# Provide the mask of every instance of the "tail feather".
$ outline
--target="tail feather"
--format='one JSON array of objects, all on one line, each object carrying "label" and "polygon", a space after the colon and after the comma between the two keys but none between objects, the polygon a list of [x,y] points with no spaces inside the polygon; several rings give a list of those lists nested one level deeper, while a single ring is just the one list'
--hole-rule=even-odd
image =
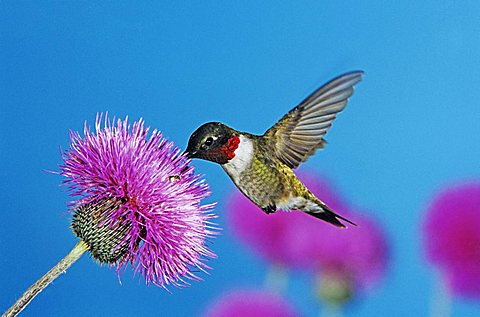
[{"label": "tail feather", "polygon": [[324,204],[319,204],[319,210],[311,211],[306,211],[306,213],[319,219],[323,220],[340,228],[346,228],[346,227],[343,223],[339,221],[339,219],[344,221],[354,226],[358,226],[355,223],[339,215],[332,211],[329,207]]}]

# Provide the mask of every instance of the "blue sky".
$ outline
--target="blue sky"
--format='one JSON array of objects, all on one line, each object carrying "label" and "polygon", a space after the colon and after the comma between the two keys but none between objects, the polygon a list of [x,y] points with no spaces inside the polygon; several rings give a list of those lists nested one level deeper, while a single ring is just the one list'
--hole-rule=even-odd
[{"label": "blue sky", "polygon": [[[58,148],[67,146],[69,129],[80,130],[85,119],[93,123],[96,112],[135,119],[143,117],[148,125],[159,129],[183,149],[191,132],[206,121],[222,121],[240,130],[261,133],[322,83],[346,71],[362,68],[366,73],[348,107],[335,122],[327,137],[329,146],[309,160],[302,168],[328,176],[347,198],[383,223],[391,241],[392,261],[389,272],[380,286],[347,310],[348,316],[422,316],[427,314],[435,275],[422,256],[420,226],[424,210],[436,190],[448,184],[480,178],[480,59],[480,3],[476,1],[360,1],[297,1],[289,3],[266,1],[179,3],[153,2],[146,3],[30,2],[1,1],[0,8],[0,195],[3,209],[0,229],[0,311],[4,310],[32,283],[68,252],[77,239],[70,232],[65,203],[69,198],[60,186],[61,177],[43,171],[56,169],[61,159]],[[183,290],[173,289],[171,294],[131,278],[131,272],[127,271],[120,286],[113,271],[96,265],[86,255],[25,309],[25,316],[151,315],[182,316],[199,314],[222,292],[237,286],[262,287],[267,266],[243,247],[239,248],[225,223],[226,196],[235,188],[219,166],[206,162],[194,161],[197,171],[205,174],[213,192],[212,201],[218,201],[219,224],[224,230],[211,247],[220,257],[210,263],[214,269],[205,281]],[[307,275],[296,274],[292,278],[287,296],[306,316],[316,316],[318,308],[311,296]],[[480,305],[471,301],[454,300],[452,316],[470,316],[480,313]]]}]

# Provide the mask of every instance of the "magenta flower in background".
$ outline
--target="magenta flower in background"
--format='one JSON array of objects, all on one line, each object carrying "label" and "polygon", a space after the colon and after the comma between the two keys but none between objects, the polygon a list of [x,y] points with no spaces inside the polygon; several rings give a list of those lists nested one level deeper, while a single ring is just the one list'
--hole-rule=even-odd
[{"label": "magenta flower in background", "polygon": [[[385,274],[388,264],[389,252],[387,236],[377,221],[363,213],[353,212],[357,209],[348,205],[338,202],[335,204],[329,203],[333,209],[359,225],[355,227],[351,226],[346,229],[341,229],[308,219],[303,217],[298,219],[295,226],[287,227],[285,235],[291,237],[295,247],[291,253],[296,257],[298,266],[319,274],[318,294],[322,300],[330,304],[338,305],[356,295],[358,291],[372,288]],[[325,197],[325,193],[329,193],[327,183],[319,177],[305,176],[300,176],[310,190],[319,197]],[[296,232],[302,231],[301,236]]]},{"label": "magenta flower in background", "polygon": [[209,308],[205,314],[205,317],[242,317],[246,316],[251,317],[290,317],[299,316],[291,304],[281,297],[277,295],[264,291],[252,290],[243,290],[241,291],[234,291],[226,294],[219,299]]},{"label": "magenta flower in background", "polygon": [[338,230],[338,228],[327,226],[323,226],[318,223],[309,223],[305,222],[303,226],[310,237],[309,245],[304,247],[304,266],[314,270],[319,270],[322,275],[339,276],[353,283],[352,287],[365,289],[374,285],[382,277],[386,270],[388,261],[388,250],[387,237],[377,222],[365,215],[349,213],[349,217],[358,223],[359,227],[351,227],[345,230]]},{"label": "magenta flower in background", "polygon": [[[303,230],[302,226],[306,223],[314,222],[326,227],[330,225],[320,221],[316,221],[307,215],[299,212],[290,212],[278,211],[273,214],[267,215],[243,195],[239,191],[235,190],[230,198],[228,206],[228,223],[235,236],[253,250],[260,257],[276,265],[284,266],[292,269],[305,267],[305,257],[310,245],[310,234]],[[342,214],[348,209],[343,202],[326,181],[320,179],[314,180],[312,177],[301,174],[301,178],[310,189],[315,189],[320,198],[335,210]]]},{"label": "magenta flower in background", "polygon": [[428,261],[438,267],[446,280],[449,291],[462,296],[480,298],[480,182],[463,184],[446,188],[438,193],[429,206],[423,224],[423,237],[425,250]]},{"label": "magenta flower in background", "polygon": [[317,279],[316,292],[320,300],[325,303],[327,307],[339,307],[358,295],[362,291],[369,290],[373,288],[386,272],[388,261],[388,247],[386,235],[376,221],[364,215],[350,213],[349,217],[357,223],[359,227],[351,227],[345,230],[334,230],[338,228],[322,227],[317,224],[305,224],[305,230],[310,231],[311,244],[304,254],[311,263],[305,263],[312,271],[318,274]]},{"label": "magenta flower in background", "polygon": [[238,192],[234,193],[229,205],[229,224],[236,236],[261,257],[275,265],[279,265],[293,269],[304,269],[320,275],[320,282],[317,292],[323,300],[336,305],[348,300],[359,289],[365,289],[371,287],[382,277],[386,270],[388,261],[388,247],[386,235],[378,223],[368,216],[352,213],[353,208],[348,206],[338,195],[325,179],[312,175],[299,174],[300,178],[315,195],[327,203],[333,210],[357,223],[358,227],[352,226],[346,229],[340,229],[308,216],[299,212],[285,212],[279,211],[272,215],[266,215]]},{"label": "magenta flower in background", "polygon": [[229,205],[228,224],[236,237],[254,251],[256,255],[276,265],[283,265],[289,267],[295,266],[295,260],[291,255],[285,246],[289,244],[288,237],[284,235],[286,228],[294,223],[296,219],[302,215],[295,213],[285,213],[279,212],[268,215],[266,214],[243,195],[239,191],[235,190],[229,201]]},{"label": "magenta flower in background", "polygon": [[78,210],[80,206],[93,206],[105,215],[97,226],[112,228],[119,226],[124,233],[116,240],[117,244],[111,252],[118,252],[118,257],[103,259],[102,249],[95,254],[96,237],[90,237],[90,231],[83,232],[85,224],[78,225],[74,222],[81,216],[74,216],[73,226],[75,233],[89,245],[92,256],[101,262],[117,264],[117,273],[130,262],[135,272],[144,276],[147,284],[151,282],[162,287],[171,284],[178,286],[186,284],[184,277],[191,279],[200,279],[192,272],[192,268],[203,270],[207,267],[201,259],[215,256],[206,246],[206,239],[214,233],[210,220],[215,217],[211,212],[213,204],[201,205],[201,200],[210,195],[208,185],[188,166],[189,162],[172,143],[163,138],[160,132],[153,130],[148,138],[149,128],[145,128],[142,119],[130,126],[126,119],[111,122],[106,117],[102,128],[102,115],[98,115],[94,133],[85,125],[83,138],[78,132],[70,132],[70,147],[63,155],[64,162],[60,174],[68,178],[64,183],[71,191],[71,196],[80,196],[79,200],[72,203],[72,210]]}]

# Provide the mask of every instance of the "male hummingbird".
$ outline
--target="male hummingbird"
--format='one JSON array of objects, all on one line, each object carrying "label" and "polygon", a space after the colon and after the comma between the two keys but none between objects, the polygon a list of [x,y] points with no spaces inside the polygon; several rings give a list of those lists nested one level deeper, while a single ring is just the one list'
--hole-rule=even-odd
[{"label": "male hummingbird", "polygon": [[207,160],[220,164],[241,192],[246,196],[256,205],[269,215],[279,209],[284,210],[299,210],[330,223],[338,227],[346,227],[339,219],[354,225],[354,223],[332,211],[328,206],[307,189],[292,171],[311,156],[317,149],[325,147],[326,143],[324,137],[339,112],[343,110],[354,90],[354,85],[362,80],[363,71],[353,71],[335,78],[315,91],[297,106],[291,110],[261,136],[235,130],[220,122],[212,122],[206,123],[199,127],[190,137],[186,151],[189,157]]}]

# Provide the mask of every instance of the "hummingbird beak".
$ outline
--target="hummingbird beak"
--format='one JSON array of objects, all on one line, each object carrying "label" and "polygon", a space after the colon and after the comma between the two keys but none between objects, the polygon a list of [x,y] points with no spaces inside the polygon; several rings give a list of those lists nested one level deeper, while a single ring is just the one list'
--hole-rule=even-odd
[{"label": "hummingbird beak", "polygon": [[192,158],[193,158],[196,153],[194,152],[184,152],[186,153],[186,157],[191,159]]},{"label": "hummingbird beak", "polygon": [[186,157],[192,159],[190,158],[195,158],[197,153],[198,152],[194,150],[190,150],[187,148],[188,149],[184,152],[186,156]]}]

